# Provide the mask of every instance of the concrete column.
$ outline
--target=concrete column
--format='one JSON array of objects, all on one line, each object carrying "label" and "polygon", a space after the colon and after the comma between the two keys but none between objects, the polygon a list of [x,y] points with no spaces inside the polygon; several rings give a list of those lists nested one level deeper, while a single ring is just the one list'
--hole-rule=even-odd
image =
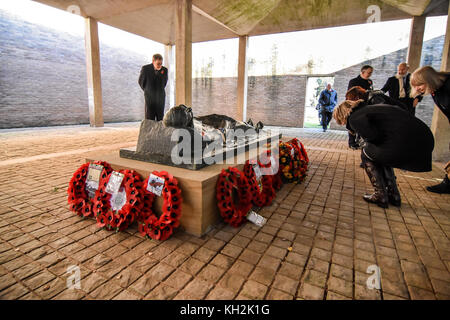
[{"label": "concrete column", "polygon": [[173,45],[165,45],[164,60],[164,64],[168,69],[168,82],[166,86],[166,100],[168,101],[169,107],[170,108],[174,106],[175,104],[175,71],[174,54],[174,50]]},{"label": "concrete column", "polygon": [[409,43],[408,51],[407,56],[407,63],[410,65],[409,72],[413,72],[420,67],[421,54],[422,50],[425,26],[426,16],[414,16],[412,20],[411,25]]},{"label": "concrete column", "polygon": [[100,60],[100,54],[98,32],[98,25],[96,20],[88,16],[85,20],[85,40],[86,62],[88,93],[89,109],[90,127],[102,127],[104,124],[103,120],[102,103],[101,73]]},{"label": "concrete column", "polygon": [[176,0],[176,81],[176,95],[175,99],[177,105],[184,104],[187,106],[192,107],[192,0]]},{"label": "concrete column", "polygon": [[[439,108],[435,106],[434,108],[431,129],[434,135],[435,141],[435,147],[433,153],[433,160],[445,162],[450,161],[450,153],[449,149],[450,139],[450,128],[448,120],[446,116],[441,112]],[[448,13],[446,32],[443,49],[442,59],[441,66],[441,71],[450,72],[450,5],[449,7],[449,15]]]},{"label": "concrete column", "polygon": [[247,121],[247,104],[248,82],[248,67],[247,58],[248,40],[248,36],[239,36],[239,45],[238,68],[238,72],[237,95],[237,120]]}]

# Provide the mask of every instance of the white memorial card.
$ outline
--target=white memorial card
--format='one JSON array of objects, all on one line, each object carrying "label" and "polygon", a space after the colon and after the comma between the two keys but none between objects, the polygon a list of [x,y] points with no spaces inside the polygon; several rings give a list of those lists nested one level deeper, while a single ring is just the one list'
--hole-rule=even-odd
[{"label": "white memorial card", "polygon": [[151,192],[158,196],[161,196],[164,185],[165,180],[162,178],[153,174],[150,174],[149,177],[147,187],[147,191]]},{"label": "white memorial card", "polygon": [[251,210],[247,215],[247,220],[260,227],[261,227],[268,221],[264,217]]},{"label": "white memorial card", "polygon": [[118,192],[122,183],[124,176],[124,174],[116,171],[113,171],[106,187],[106,192],[109,193],[113,194]]}]

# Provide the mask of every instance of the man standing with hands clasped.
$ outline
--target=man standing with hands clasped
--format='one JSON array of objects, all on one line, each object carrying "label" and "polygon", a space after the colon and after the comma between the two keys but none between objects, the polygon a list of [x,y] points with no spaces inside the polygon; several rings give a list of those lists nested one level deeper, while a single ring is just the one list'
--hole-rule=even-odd
[{"label": "man standing with hands clasped", "polygon": [[153,55],[152,64],[150,64],[143,66],[140,73],[139,82],[140,87],[143,89],[145,101],[145,119],[160,121],[163,120],[165,103],[165,89],[168,79],[168,69],[162,66],[163,58],[160,54]]},{"label": "man standing with hands clasped", "polygon": [[401,62],[397,67],[397,74],[389,78],[386,83],[381,90],[386,93],[387,91],[390,97],[397,100],[405,105],[408,111],[413,115],[415,115],[415,108],[418,103],[421,99],[421,97],[415,98],[410,97],[411,88],[410,81],[410,76],[412,76],[408,72],[409,67],[406,62]]}]

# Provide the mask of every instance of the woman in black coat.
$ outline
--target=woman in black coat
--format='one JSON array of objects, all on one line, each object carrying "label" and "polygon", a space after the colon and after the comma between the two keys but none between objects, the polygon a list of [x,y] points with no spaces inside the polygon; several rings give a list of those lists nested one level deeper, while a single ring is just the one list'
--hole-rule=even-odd
[{"label": "woman in black coat", "polygon": [[[430,66],[425,66],[412,73],[410,82],[413,89],[411,93],[412,98],[418,94],[423,95],[431,94],[434,101],[437,106],[446,116],[450,122],[450,73],[442,72],[438,72]],[[443,194],[450,194],[450,161],[445,165],[446,174],[443,180],[440,184],[433,186],[428,186],[427,191]]]},{"label": "woman in black coat", "polygon": [[375,190],[375,194],[363,196],[364,200],[374,203],[383,208],[387,208],[389,203],[398,206],[402,205],[392,168],[397,168],[415,172],[421,172],[432,171],[432,151],[434,147],[434,138],[428,126],[420,120],[398,106],[383,104],[367,105],[364,100],[352,101],[346,100],[335,109],[333,116],[337,123],[341,125],[347,125],[348,129],[360,135],[364,140],[361,157],[365,170]]}]

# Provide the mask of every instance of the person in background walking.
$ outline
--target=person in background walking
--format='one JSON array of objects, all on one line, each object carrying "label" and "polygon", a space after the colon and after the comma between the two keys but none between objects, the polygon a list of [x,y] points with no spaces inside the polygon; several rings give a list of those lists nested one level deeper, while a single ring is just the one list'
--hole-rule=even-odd
[{"label": "person in background walking", "polygon": [[337,103],[337,93],[332,87],[329,82],[326,87],[320,94],[318,103],[320,107],[321,120],[321,124],[324,132],[326,132],[328,126],[332,118],[332,114],[335,107]]}]

